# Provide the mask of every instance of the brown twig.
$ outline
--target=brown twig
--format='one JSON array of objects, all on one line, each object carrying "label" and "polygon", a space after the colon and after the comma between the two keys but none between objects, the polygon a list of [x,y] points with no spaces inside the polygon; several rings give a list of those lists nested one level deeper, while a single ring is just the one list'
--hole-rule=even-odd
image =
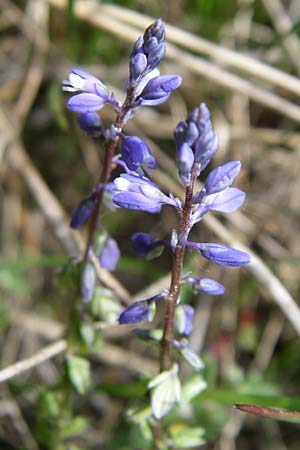
[{"label": "brown twig", "polygon": [[65,339],[60,339],[54,343],[44,348],[33,356],[20,361],[0,371],[0,383],[12,378],[28,370],[33,368],[42,363],[65,351],[67,347],[67,343]]},{"label": "brown twig", "polygon": [[[0,108],[0,128],[5,136],[7,137],[6,142],[9,147],[8,154],[8,158],[10,165],[20,173],[33,196],[46,220],[49,224],[54,234],[62,245],[68,255],[75,260],[80,260],[83,254],[84,248],[83,240],[78,232],[74,232],[70,229],[67,216],[60,204],[54,195],[50,190],[26,153],[25,149],[18,140],[14,132],[14,130],[4,111]],[[91,253],[91,260],[95,268],[97,276],[101,281],[127,303],[129,302],[130,296],[127,291],[115,277],[108,271],[100,267],[99,262],[95,255]]]}]

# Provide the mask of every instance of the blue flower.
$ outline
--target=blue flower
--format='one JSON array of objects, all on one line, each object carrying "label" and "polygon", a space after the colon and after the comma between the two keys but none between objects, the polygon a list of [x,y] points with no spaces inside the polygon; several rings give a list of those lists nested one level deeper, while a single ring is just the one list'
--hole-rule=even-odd
[{"label": "blue flower", "polygon": [[187,144],[192,148],[194,155],[194,169],[197,176],[206,168],[214,154],[215,154],[218,148],[218,136],[213,130],[209,111],[207,107],[204,103],[201,103],[199,107],[195,108],[192,113],[188,114],[186,122],[181,121],[174,130],[174,137],[177,149],[178,153],[179,152],[183,144]]},{"label": "blue flower", "polygon": [[246,253],[221,243],[198,243],[187,241],[186,240],[185,245],[196,249],[208,260],[217,264],[225,266],[243,266],[250,263],[250,256]]},{"label": "blue flower", "polygon": [[168,197],[160,190],[158,186],[153,183],[145,177],[141,177],[137,175],[129,174],[121,174],[121,176],[115,179],[114,183],[115,187],[115,192],[113,196],[113,202],[120,207],[129,209],[146,211],[152,213],[158,213],[163,205],[170,205],[178,208],[179,206],[175,199]]},{"label": "blue flower", "polygon": [[90,112],[88,113],[84,113],[78,114],[77,120],[81,129],[86,132],[93,137],[97,137],[105,134],[102,125],[102,121],[100,117],[97,112]]},{"label": "blue flower", "polygon": [[104,243],[101,247],[98,253],[98,258],[101,266],[105,268],[110,271],[114,270],[119,260],[120,256],[120,250],[115,240],[109,237],[108,236]]},{"label": "blue flower", "polygon": [[146,321],[150,321],[153,319],[155,312],[155,302],[153,298],[146,300],[141,300],[134,303],[129,306],[123,311],[119,317],[119,324],[133,324]]},{"label": "blue flower", "polygon": [[222,191],[214,194],[206,195],[202,198],[201,202],[197,208],[193,212],[191,216],[191,222],[194,224],[202,219],[203,215],[211,210],[220,212],[225,213],[229,213],[233,212],[237,209],[244,203],[246,196],[244,192],[237,188],[233,188],[229,187]]},{"label": "blue flower", "polygon": [[138,79],[141,75],[154,69],[155,69],[163,58],[165,53],[165,29],[163,21],[159,18],[147,28],[143,36],[140,36],[137,40],[130,56],[130,82],[133,82]]},{"label": "blue flower", "polygon": [[151,79],[146,85],[142,91],[137,99],[137,104],[152,106],[161,104],[167,100],[173,90],[178,88],[182,82],[182,78],[177,75],[173,75],[167,74],[165,75],[157,76]]},{"label": "blue flower", "polygon": [[72,215],[70,226],[71,228],[76,229],[85,222],[88,218],[93,212],[96,206],[96,200],[93,196],[89,196],[89,197],[83,199],[75,209]]},{"label": "blue flower", "polygon": [[185,142],[180,147],[177,152],[176,159],[178,169],[180,178],[184,185],[188,186],[190,183],[191,176],[191,172],[194,162],[194,154],[192,149],[189,145],[189,144]]},{"label": "blue flower", "polygon": [[84,302],[88,302],[92,299],[94,292],[96,284],[96,275],[95,270],[93,264],[88,261],[85,265],[85,266],[82,273],[81,282],[81,291]]},{"label": "blue flower", "polygon": [[157,169],[157,163],[150,149],[146,143],[142,140],[136,136],[123,136],[121,144],[121,152],[122,158],[125,163],[130,170],[135,171],[143,164],[147,166],[152,169]]},{"label": "blue flower", "polygon": [[159,246],[163,244],[162,240],[158,239],[147,233],[139,232],[138,232],[131,236],[132,248],[133,251],[137,256],[146,257],[150,254]]},{"label": "blue flower", "polygon": [[193,284],[194,286],[194,292],[197,294],[201,293],[201,292],[212,295],[220,295],[224,294],[225,290],[224,286],[218,282],[212,279],[204,277],[188,277],[183,279]]},{"label": "blue flower", "polygon": [[81,92],[81,93],[71,96],[67,103],[68,108],[78,113],[91,113],[99,110],[107,103],[111,103],[117,106],[117,102],[113,97],[109,96],[107,87],[98,79],[84,70],[77,68],[73,68],[69,74],[68,79],[62,82],[63,85],[62,90],[70,92]]},{"label": "blue flower", "polygon": [[175,325],[180,335],[187,337],[192,333],[193,327],[194,309],[192,306],[185,304],[179,304],[176,309],[175,316]]},{"label": "blue flower", "polygon": [[237,160],[226,163],[216,168],[209,174],[203,187],[193,198],[193,203],[200,203],[203,197],[206,195],[214,194],[222,191],[229,187],[232,183],[234,179],[240,171],[241,167],[241,162]]}]

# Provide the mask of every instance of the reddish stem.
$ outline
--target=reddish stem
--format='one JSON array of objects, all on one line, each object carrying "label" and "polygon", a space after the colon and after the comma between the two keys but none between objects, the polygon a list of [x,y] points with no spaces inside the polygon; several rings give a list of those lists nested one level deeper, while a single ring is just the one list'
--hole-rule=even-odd
[{"label": "reddish stem", "polygon": [[190,218],[192,207],[193,188],[195,179],[195,175],[192,173],[190,186],[186,187],[185,196],[185,201],[183,209],[181,213],[179,231],[179,241],[174,252],[172,268],[171,281],[169,292],[169,294],[166,298],[167,304],[164,325],[162,342],[161,343],[160,366],[160,371],[168,370],[171,366],[171,347],[173,334],[175,311],[181,288],[181,277],[183,262],[184,261],[185,247],[180,241],[180,237],[183,232],[188,231],[191,229]]},{"label": "reddish stem", "polygon": [[[112,162],[119,139],[118,135],[116,138],[107,140],[105,144],[105,153],[102,170],[99,179],[98,184],[102,184],[98,192],[96,200],[96,206],[90,218],[89,223],[88,235],[84,259],[87,260],[89,249],[93,247],[95,240],[98,224],[98,222],[103,196],[106,186],[110,179],[113,166]],[[121,108],[113,125],[117,130],[121,131],[126,122],[126,115],[132,106],[134,98],[134,93],[135,85],[129,86],[125,100]]]}]

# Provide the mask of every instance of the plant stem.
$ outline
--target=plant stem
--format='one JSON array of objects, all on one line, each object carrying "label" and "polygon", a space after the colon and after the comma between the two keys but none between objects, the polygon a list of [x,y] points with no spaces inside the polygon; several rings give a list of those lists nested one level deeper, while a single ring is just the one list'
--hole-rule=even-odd
[{"label": "plant stem", "polygon": [[117,139],[111,139],[106,142],[105,149],[105,155],[104,159],[103,166],[99,179],[99,184],[102,185],[98,192],[96,200],[96,206],[91,216],[89,223],[88,235],[84,259],[85,261],[87,258],[89,249],[93,247],[95,239],[98,224],[98,220],[104,192],[106,186],[110,178],[112,170],[112,161],[118,141],[118,137]]},{"label": "plant stem", "polygon": [[173,335],[174,320],[177,302],[180,294],[181,286],[181,276],[185,250],[185,245],[181,243],[180,238],[183,232],[189,232],[191,228],[190,219],[190,215],[192,208],[192,204],[193,190],[195,178],[195,174],[192,173],[190,185],[186,187],[185,196],[185,203],[180,217],[179,234],[179,241],[176,247],[173,258],[171,281],[169,292],[169,294],[166,298],[167,304],[164,323],[163,336],[161,344],[160,365],[160,372],[170,369],[171,365],[171,343]]},{"label": "plant stem", "polygon": [[[113,167],[112,161],[115,153],[116,148],[120,138],[117,135],[117,137],[106,140],[105,145],[105,153],[103,166],[98,183],[102,185],[98,192],[96,200],[96,206],[90,218],[89,224],[88,235],[84,258],[84,262],[87,260],[89,249],[93,247],[95,240],[98,225],[98,221],[104,192],[107,184],[109,181]],[[121,109],[117,113],[117,117],[113,125],[120,133],[126,122],[126,116],[128,112],[133,106],[135,84],[128,87],[127,94]]]}]

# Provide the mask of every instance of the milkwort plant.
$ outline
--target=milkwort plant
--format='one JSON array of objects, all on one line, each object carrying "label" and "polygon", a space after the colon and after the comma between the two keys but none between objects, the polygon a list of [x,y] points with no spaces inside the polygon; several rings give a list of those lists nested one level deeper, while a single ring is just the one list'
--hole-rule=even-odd
[{"label": "milkwort plant", "polygon": [[[165,302],[165,315],[162,320],[160,329],[135,329],[136,335],[160,347],[160,373],[147,384],[151,394],[151,407],[131,409],[130,415],[154,441],[155,448],[190,448],[203,442],[202,430],[198,428],[186,430],[185,444],[182,436],[170,436],[164,442],[162,420],[182,398],[179,375],[178,356],[182,357],[198,372],[204,365],[200,357],[193,352],[189,345],[189,337],[193,329],[194,309],[189,305],[181,303],[180,292],[183,284],[190,283],[197,294],[202,292],[213,295],[222,295],[225,289],[218,281],[205,277],[197,277],[183,273],[184,256],[187,248],[191,248],[213,263],[225,266],[243,266],[251,261],[246,253],[221,243],[201,243],[188,240],[191,231],[210,210],[229,214],[239,208],[245,200],[245,193],[231,185],[241,168],[241,161],[230,161],[211,171],[200,190],[195,189],[196,180],[208,165],[218,148],[218,137],[213,129],[209,110],[203,102],[196,108],[173,130],[176,149],[176,163],[180,180],[184,188],[184,199],[180,200],[172,194],[166,194],[151,179],[151,172],[157,168],[157,163],[148,145],[137,136],[127,136],[122,129],[140,106],[154,106],[165,102],[172,91],[180,86],[182,77],[172,74],[160,75],[158,66],[165,54],[165,33],[163,21],[159,18],[137,40],[130,55],[129,76],[125,100],[121,102],[110,92],[103,82],[81,69],[72,68],[67,80],[63,80],[63,90],[73,93],[67,104],[68,108],[77,113],[79,126],[91,136],[101,138],[104,146],[103,168],[97,185],[79,204],[72,215],[71,228],[77,228],[89,219],[88,235],[81,286],[83,302],[89,303],[95,294],[96,278],[94,267],[90,260],[91,254],[96,254],[101,265],[109,270],[114,270],[120,254],[116,241],[104,230],[99,238],[99,213],[106,196],[118,207],[158,214],[163,206],[173,207],[178,216],[178,229],[170,231],[170,241],[137,231],[132,237],[132,247],[135,254],[140,257],[158,256],[164,247],[168,247],[172,253],[171,283],[168,289],[148,299],[142,299],[129,305],[119,316],[118,320],[121,325],[152,321],[157,303]],[[99,112],[106,105],[110,105],[115,109],[116,119],[106,130],[103,126]],[[112,169],[118,164],[125,170],[111,183]],[[197,394],[203,387],[203,380],[198,378],[198,386],[194,390]]]}]

